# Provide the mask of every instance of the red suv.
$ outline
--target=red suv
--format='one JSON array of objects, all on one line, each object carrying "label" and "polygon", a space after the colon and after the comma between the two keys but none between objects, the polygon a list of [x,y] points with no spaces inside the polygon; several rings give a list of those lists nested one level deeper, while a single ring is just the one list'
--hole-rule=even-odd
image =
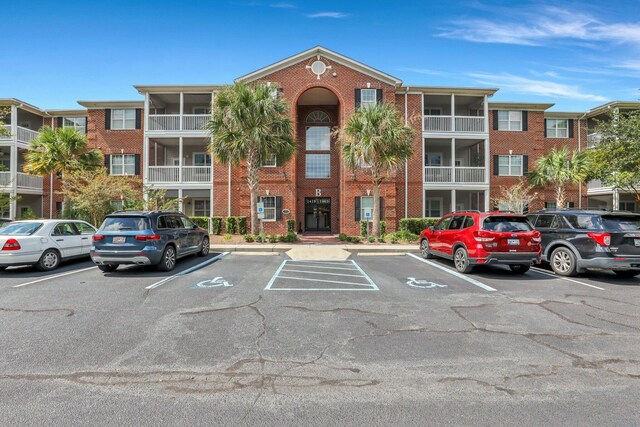
[{"label": "red suv", "polygon": [[436,256],[453,260],[456,269],[463,273],[469,273],[475,265],[479,265],[496,263],[507,264],[514,273],[522,274],[528,271],[531,265],[541,261],[541,234],[533,228],[526,216],[517,214],[500,212],[484,213],[477,211],[457,211],[444,216],[434,225],[423,231],[420,236],[420,248],[423,257],[428,259]]}]

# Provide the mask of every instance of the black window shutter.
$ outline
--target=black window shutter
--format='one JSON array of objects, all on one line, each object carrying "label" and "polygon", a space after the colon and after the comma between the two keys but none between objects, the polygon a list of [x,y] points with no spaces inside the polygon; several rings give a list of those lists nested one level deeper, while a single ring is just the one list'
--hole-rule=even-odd
[{"label": "black window shutter", "polygon": [[528,173],[528,157],[529,156],[525,155],[523,157],[523,176],[526,176]]},{"label": "black window shutter", "polygon": [[141,115],[142,109],[137,108],[135,112],[135,129],[141,129]]},{"label": "black window shutter", "polygon": [[140,175],[140,171],[141,167],[140,162],[141,158],[140,154],[135,154],[135,175]]},{"label": "black window shutter", "polygon": [[105,112],[105,129],[107,130],[111,129],[111,109],[106,109]]},{"label": "black window shutter", "polygon": [[276,199],[276,220],[282,220],[282,198],[281,196],[277,196]]},{"label": "black window shutter", "polygon": [[569,138],[573,138],[574,136],[574,121],[573,119],[569,119],[568,122],[568,134]]},{"label": "black window shutter", "polygon": [[356,109],[360,108],[361,104],[361,90],[359,89],[355,89],[355,107]]},{"label": "black window shutter", "polygon": [[383,90],[381,89],[377,89],[376,92],[376,100],[377,104],[378,104],[382,103],[383,99]]},{"label": "black window shutter", "polygon": [[361,200],[359,196],[356,196],[355,199],[355,211],[354,209],[355,217],[355,221],[359,222],[361,219]]},{"label": "black window shutter", "polygon": [[546,138],[548,137],[547,124],[547,119],[545,119],[544,122],[544,137]]},{"label": "black window shutter", "polygon": [[107,173],[110,173],[110,155],[105,154],[104,157],[104,163],[106,170],[107,168]]},{"label": "black window shutter", "polygon": [[384,200],[382,196],[379,198],[380,220],[384,220]]},{"label": "black window shutter", "polygon": [[63,117],[57,117],[56,120],[57,124],[57,128],[62,128],[63,126]]},{"label": "black window shutter", "polygon": [[522,130],[524,131],[528,131],[528,112],[526,111],[522,111]]},{"label": "black window shutter", "polygon": [[498,174],[499,176],[499,155],[494,155],[493,158],[494,163],[493,168],[493,174],[497,176]]},{"label": "black window shutter", "polygon": [[497,130],[499,129],[499,125],[498,110],[494,110],[493,113],[493,130]]}]

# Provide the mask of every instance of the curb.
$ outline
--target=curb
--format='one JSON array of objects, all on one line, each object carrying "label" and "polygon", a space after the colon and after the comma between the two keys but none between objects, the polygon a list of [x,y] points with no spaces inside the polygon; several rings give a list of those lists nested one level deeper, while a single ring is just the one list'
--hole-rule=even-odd
[{"label": "curb", "polygon": [[[209,250],[216,252],[286,252],[294,248],[299,247],[311,246],[316,247],[320,247],[323,245],[289,245],[268,244],[264,245],[211,245]],[[410,252],[419,252],[419,249],[414,245],[390,245],[378,246],[352,245],[329,245],[332,247],[343,249],[353,254],[364,253],[387,253]]]}]

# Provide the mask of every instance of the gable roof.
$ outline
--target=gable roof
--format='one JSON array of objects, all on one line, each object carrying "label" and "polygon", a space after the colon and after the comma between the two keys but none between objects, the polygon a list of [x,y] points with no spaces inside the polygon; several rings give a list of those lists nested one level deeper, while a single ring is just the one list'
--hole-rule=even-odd
[{"label": "gable roof", "polygon": [[395,86],[402,86],[402,80],[373,68],[350,58],[320,46],[317,46],[267,66],[235,79],[236,82],[248,82],[256,80],[309,58],[320,55],[329,59],[335,62],[351,68],[362,73]]}]

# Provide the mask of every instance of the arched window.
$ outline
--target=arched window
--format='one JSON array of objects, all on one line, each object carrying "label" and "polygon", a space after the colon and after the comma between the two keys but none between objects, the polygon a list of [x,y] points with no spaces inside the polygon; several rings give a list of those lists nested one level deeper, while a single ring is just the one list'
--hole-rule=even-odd
[{"label": "arched window", "polygon": [[331,121],[330,117],[327,113],[322,111],[317,110],[310,112],[306,118],[306,123],[311,124],[323,124],[330,123]]}]

